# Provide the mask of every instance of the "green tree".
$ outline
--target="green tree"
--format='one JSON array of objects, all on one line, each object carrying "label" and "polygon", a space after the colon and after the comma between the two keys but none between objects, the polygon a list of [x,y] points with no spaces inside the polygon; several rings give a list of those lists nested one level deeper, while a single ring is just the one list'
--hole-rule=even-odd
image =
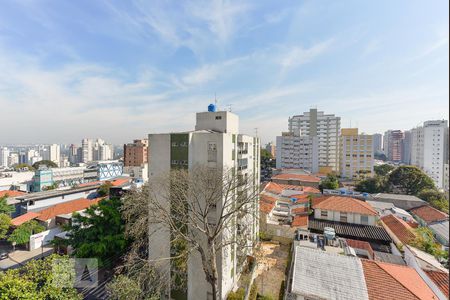
[{"label": "green tree", "polygon": [[435,189],[434,181],[418,168],[413,166],[401,166],[390,172],[388,182],[402,193],[410,195],[417,195],[421,191],[425,189]]},{"label": "green tree", "polygon": [[11,223],[11,219],[7,214],[1,213],[0,214],[0,239],[1,239],[5,238]]},{"label": "green tree", "polygon": [[433,233],[429,228],[425,227],[420,227],[416,229],[415,230],[416,238],[410,243],[412,246],[417,248],[423,251],[433,255],[437,257],[442,256],[441,246],[437,243],[436,243],[434,238]]},{"label": "green tree", "polygon": [[339,182],[337,176],[333,174],[329,174],[320,182],[319,187],[321,190],[326,189],[338,189],[339,187]]},{"label": "green tree", "polygon": [[386,190],[386,184],[383,178],[379,176],[375,176],[375,177],[365,179],[358,182],[355,187],[355,191],[361,192],[374,193],[378,193],[385,192]]},{"label": "green tree", "polygon": [[35,220],[31,220],[25,223],[24,223],[16,228],[11,234],[8,239],[8,241],[13,242],[14,242],[18,245],[25,244],[30,241],[29,240],[31,235],[41,232],[45,230],[45,227],[41,225],[36,221]]},{"label": "green tree", "polygon": [[112,267],[111,257],[118,257],[125,252],[128,242],[124,235],[125,229],[125,223],[121,216],[120,210],[121,206],[120,198],[102,199],[97,205],[92,206],[86,210],[84,215],[74,214],[72,225],[69,230],[69,243],[74,249],[74,256],[81,258],[87,258],[94,257],[99,260],[99,266]]},{"label": "green tree", "polygon": [[260,154],[261,159],[269,159],[273,158],[272,154],[267,150],[265,149],[261,149],[261,154]]},{"label": "green tree", "polygon": [[435,208],[440,210],[448,214],[449,212],[449,202],[446,198],[444,193],[439,191],[435,189],[425,189],[421,191],[420,191],[417,196],[421,199],[427,201],[432,206]]},{"label": "green tree", "polygon": [[389,174],[389,173],[395,169],[395,166],[394,166],[387,164],[381,164],[383,165],[374,166],[374,170],[375,174],[381,176],[385,176]]},{"label": "green tree", "polygon": [[48,160],[43,160],[38,162],[37,162],[32,165],[33,168],[37,170],[38,170],[40,165],[44,165],[48,167],[49,168],[56,168],[58,167],[57,164],[52,161]]},{"label": "green tree", "polygon": [[15,171],[19,171],[24,169],[28,169],[28,171],[34,171],[35,169],[31,166],[30,165],[25,163],[20,163],[22,164],[17,164],[13,165],[13,167]]},{"label": "green tree", "polygon": [[106,196],[109,195],[110,191],[111,186],[112,188],[112,183],[108,181],[107,181],[99,187],[97,192],[100,197]]},{"label": "green tree", "polygon": [[[74,278],[74,269],[67,256],[52,255],[42,260],[32,260],[23,267],[19,269],[9,270],[0,273],[0,299],[12,299],[61,300],[66,299],[79,300],[83,299],[73,286]],[[62,268],[57,267],[62,265],[66,266]]]},{"label": "green tree", "polygon": [[137,300],[143,298],[143,293],[137,281],[127,276],[122,274],[115,277],[111,282],[107,284],[106,289],[109,295],[109,299],[116,300]]},{"label": "green tree", "polygon": [[5,214],[9,215],[15,210],[14,206],[10,205],[7,204],[7,197],[6,195],[2,197],[0,197],[0,214]]}]

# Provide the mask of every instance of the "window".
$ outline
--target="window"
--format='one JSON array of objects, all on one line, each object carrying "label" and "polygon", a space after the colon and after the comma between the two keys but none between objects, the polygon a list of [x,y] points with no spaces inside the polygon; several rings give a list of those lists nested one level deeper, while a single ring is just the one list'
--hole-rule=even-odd
[{"label": "window", "polygon": [[368,225],[368,216],[366,215],[361,215],[361,224]]},{"label": "window", "polygon": [[345,212],[340,212],[340,222],[347,222],[347,213]]},{"label": "window", "polygon": [[328,217],[328,211],[324,210],[321,210],[321,217]]}]

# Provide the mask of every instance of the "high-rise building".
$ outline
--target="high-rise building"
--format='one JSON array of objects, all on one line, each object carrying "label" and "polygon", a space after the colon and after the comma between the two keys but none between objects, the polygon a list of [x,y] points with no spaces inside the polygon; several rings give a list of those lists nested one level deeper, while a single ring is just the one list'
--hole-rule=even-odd
[{"label": "high-rise building", "polygon": [[373,175],[373,162],[374,156],[372,135],[358,134],[358,128],[344,128],[341,130],[340,143],[340,153],[339,172],[342,178],[356,179]]},{"label": "high-rise building", "polygon": [[[213,108],[207,112],[197,113],[195,130],[189,132],[158,134],[149,134],[148,138],[149,148],[148,154],[149,168],[148,172],[150,181],[160,175],[169,173],[172,168],[183,168],[189,171],[197,165],[210,167],[222,172],[230,172],[236,176],[248,178],[256,194],[259,189],[260,179],[260,140],[255,137],[239,134],[239,120],[237,115],[227,111],[217,111]],[[240,259],[250,254],[251,247],[238,247],[233,244],[225,247],[218,252],[218,287],[219,299],[224,299],[236,283],[243,265]],[[211,296],[210,286],[205,279],[199,254],[195,251],[190,253],[187,262],[187,299],[209,300]],[[170,230],[161,230],[153,237],[149,247],[150,259],[156,259],[171,257]],[[242,238],[242,229],[252,236],[251,244],[256,241],[259,226],[256,218],[235,219],[238,225],[228,227],[229,236],[238,239]],[[166,260],[161,266],[164,270],[170,269],[170,261]],[[252,214],[258,212],[258,202],[255,198]],[[217,207],[223,205],[218,202]]]},{"label": "high-rise building", "polygon": [[404,138],[402,142],[402,161],[403,163],[408,165],[411,164],[411,153],[412,143],[411,145],[412,139],[412,135],[411,131],[405,131],[404,134]]},{"label": "high-rise building", "polygon": [[19,163],[19,154],[15,152],[12,153],[11,152],[8,158],[8,166],[11,167]]},{"label": "high-rise building", "polygon": [[374,153],[381,153],[383,148],[382,147],[382,142],[383,138],[382,134],[377,133],[372,135],[373,143],[373,147]]},{"label": "high-rise building", "polygon": [[92,139],[87,138],[82,140],[82,147],[81,145],[82,153],[81,162],[85,163],[93,161],[93,147],[94,143]]},{"label": "high-rise building", "polygon": [[314,137],[317,137],[318,147],[319,166],[320,172],[327,173],[333,170],[338,170],[339,148],[340,117],[337,117],[333,114],[326,114],[323,112],[316,109],[310,109],[309,113],[304,111],[303,115],[296,115],[288,119],[289,125],[289,131],[298,134]]},{"label": "high-rise building", "polygon": [[49,146],[49,160],[55,163],[59,166],[60,166],[60,145],[56,144],[53,144]]},{"label": "high-rise building", "polygon": [[449,180],[450,182],[449,173],[449,161],[447,161],[444,165],[444,180],[443,187],[444,191],[448,193],[449,191]]},{"label": "high-rise building", "polygon": [[444,164],[448,162],[448,122],[445,120],[435,120],[424,122],[423,126],[418,127],[411,130],[411,164],[420,168],[432,178],[438,188],[443,189],[444,185]]},{"label": "high-rise building", "polygon": [[72,143],[69,147],[68,159],[69,163],[74,165],[80,162],[81,162],[81,157],[79,152],[81,152],[81,148],[80,148],[73,144]]},{"label": "high-rise building", "polygon": [[8,167],[9,166],[8,162],[8,158],[10,153],[9,149],[5,147],[0,147],[0,166],[4,167]]},{"label": "high-rise building", "polygon": [[396,162],[402,162],[403,146],[404,133],[400,130],[389,130],[384,133],[383,148],[384,152],[387,157],[389,161]]},{"label": "high-rise building", "polygon": [[281,136],[276,136],[276,143],[277,147],[276,152],[276,168],[288,169],[290,168],[297,169],[302,169],[316,174],[319,170],[318,147],[318,136],[303,136],[290,132],[283,132]]},{"label": "high-rise building", "polygon": [[129,166],[140,166],[148,162],[148,139],[136,139],[132,143],[124,144],[124,166],[128,167]]}]

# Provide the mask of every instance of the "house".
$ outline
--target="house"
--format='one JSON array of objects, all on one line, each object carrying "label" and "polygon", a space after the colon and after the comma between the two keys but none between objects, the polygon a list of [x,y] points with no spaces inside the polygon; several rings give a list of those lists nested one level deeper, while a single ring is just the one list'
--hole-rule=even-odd
[{"label": "house", "polygon": [[439,299],[433,291],[420,276],[415,269],[410,267],[370,260],[361,260],[365,281],[367,286],[368,298],[371,299],[381,300],[386,299],[400,299],[404,300],[411,299]]},{"label": "house", "polygon": [[354,249],[358,257],[360,257],[370,259],[374,259],[374,251],[369,242],[351,239],[345,239],[346,245]]},{"label": "house", "polygon": [[286,291],[286,299],[365,299],[374,300],[397,299],[439,299],[436,293],[431,289],[414,268],[402,265],[388,263],[348,256],[341,255],[337,253],[304,247],[298,245],[294,247]]},{"label": "house", "polygon": [[437,242],[443,246],[443,249],[448,251],[449,247],[449,221],[447,220],[445,221],[439,221],[428,225],[428,228],[432,231],[435,238]]},{"label": "house", "polygon": [[312,175],[306,174],[297,174],[281,173],[283,174],[279,174],[272,177],[272,182],[283,184],[299,186],[307,186],[312,187],[317,189],[319,188],[320,178]]},{"label": "house", "polygon": [[412,227],[408,225],[405,221],[399,218],[394,215],[390,214],[385,216],[381,218],[381,223],[392,238],[396,244],[404,245],[408,244],[413,240],[414,240],[416,236],[414,232]]},{"label": "house", "polygon": [[374,226],[378,218],[377,212],[367,203],[361,200],[356,199],[349,197],[331,196],[315,204],[311,207],[314,209],[314,218],[319,219],[347,223],[369,225]]},{"label": "house", "polygon": [[379,193],[375,194],[371,194],[371,200],[381,202],[390,203],[394,204],[395,207],[401,208],[405,210],[409,210],[413,208],[419,207],[425,205],[427,205],[427,202],[415,196],[411,195],[394,194],[386,193]]},{"label": "house", "polygon": [[438,297],[438,298],[443,300],[449,298],[449,271],[445,268],[437,261],[435,257],[429,254],[418,249],[408,245],[404,249],[404,254],[407,265],[415,269],[417,272]]},{"label": "house", "polygon": [[440,211],[428,205],[423,205],[425,206],[418,207],[410,210],[411,213],[419,223],[422,226],[426,226],[435,222],[443,221],[447,221],[449,220],[449,216],[443,212]]}]

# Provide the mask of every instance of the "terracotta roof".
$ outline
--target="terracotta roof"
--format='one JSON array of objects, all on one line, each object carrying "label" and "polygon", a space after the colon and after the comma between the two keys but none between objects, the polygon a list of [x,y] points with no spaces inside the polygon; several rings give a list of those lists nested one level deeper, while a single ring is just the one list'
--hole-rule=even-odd
[{"label": "terracotta roof", "polygon": [[91,200],[86,199],[82,198],[82,199],[73,200],[55,205],[43,210],[39,212],[39,217],[37,217],[38,220],[45,221],[53,218],[61,214],[66,214],[75,212],[83,210],[93,205],[98,203],[102,198],[98,198]]},{"label": "terracotta roof", "polygon": [[264,190],[272,193],[280,195],[284,190],[299,191],[306,193],[320,194],[319,193],[321,192],[319,190],[313,187],[301,186],[295,185],[281,184],[274,182],[270,182],[265,185]]},{"label": "terracotta roof", "polygon": [[260,200],[265,202],[272,203],[276,203],[277,199],[277,198],[270,196],[269,196],[265,194],[261,194],[260,196]]},{"label": "terracotta roof", "polygon": [[266,214],[270,213],[273,209],[275,205],[275,203],[271,203],[263,201],[260,201],[260,211],[266,213]]},{"label": "terracotta roof", "polygon": [[346,239],[347,245],[353,248],[358,249],[362,249],[368,251],[368,252],[371,256],[372,260],[374,257],[374,252],[369,242],[351,239]]},{"label": "terracotta roof", "polygon": [[395,216],[396,215],[388,214],[390,215],[383,216],[381,219],[382,221],[391,231],[403,244],[407,244],[416,237],[411,227],[403,220]]},{"label": "terracotta roof", "polygon": [[111,183],[112,186],[119,186],[130,181],[130,178],[118,178],[116,179],[100,181],[97,181],[89,182],[77,185],[80,187],[92,186],[100,184]]},{"label": "terracotta roof", "polygon": [[272,177],[274,179],[291,180],[295,180],[307,182],[320,182],[320,178],[311,175],[293,174],[279,174]]},{"label": "terracotta roof", "polygon": [[41,214],[34,212],[28,212],[11,220],[11,224],[14,226],[18,226],[26,222],[38,217]]},{"label": "terracotta roof", "polygon": [[265,186],[264,191],[266,191],[275,194],[281,194],[283,190],[280,185],[274,182],[270,182]]},{"label": "terracotta roof", "polygon": [[317,197],[313,197],[312,200],[312,206],[313,208],[316,204],[317,205],[323,201],[329,198],[330,197],[332,196],[329,195],[324,195]]},{"label": "terracotta roof", "polygon": [[303,190],[306,194],[307,193],[319,194],[320,192],[320,190],[313,187],[309,187],[305,186],[304,188],[303,186]]},{"label": "terracotta roof", "polygon": [[438,299],[437,297],[414,269],[409,267],[363,259],[361,260],[368,291],[369,299],[374,300],[399,299],[405,300],[414,299]]},{"label": "terracotta roof", "polygon": [[295,216],[291,225],[291,227],[295,227],[306,226],[307,228],[308,224],[308,215],[298,215],[296,216]]},{"label": "terracotta roof", "polygon": [[414,214],[427,223],[430,223],[438,221],[446,220],[450,217],[448,215],[428,205],[427,205],[412,209],[409,211]]},{"label": "terracotta roof", "polygon": [[295,203],[309,203],[309,200],[308,195],[304,194],[299,194],[301,195],[292,195],[288,197],[290,198],[294,198],[296,199]]},{"label": "terracotta roof", "polygon": [[3,196],[11,197],[15,197],[20,196],[26,194],[26,192],[14,190],[6,190],[4,191],[0,191],[0,198],[5,197]]},{"label": "terracotta roof", "polygon": [[298,207],[293,209],[290,211],[294,214],[303,214],[308,212],[308,208],[306,207]]},{"label": "terracotta roof", "polygon": [[448,299],[449,297],[449,273],[438,271],[432,271],[424,270],[428,276],[439,288],[446,296]]},{"label": "terracotta roof", "polygon": [[313,205],[313,209],[320,209],[336,211],[345,212],[356,213],[366,215],[375,215],[376,217],[377,213],[370,204],[360,200],[348,197],[332,196],[324,200],[319,203]]}]

